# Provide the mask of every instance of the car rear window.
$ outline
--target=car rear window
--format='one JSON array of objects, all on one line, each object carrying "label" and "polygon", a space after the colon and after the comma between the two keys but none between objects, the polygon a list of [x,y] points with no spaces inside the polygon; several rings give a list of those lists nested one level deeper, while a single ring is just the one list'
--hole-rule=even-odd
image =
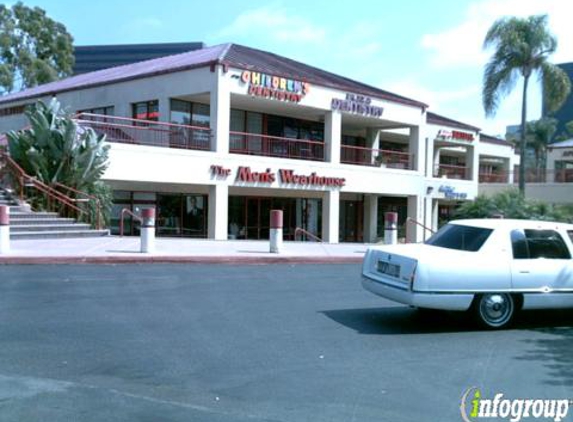
[{"label": "car rear window", "polygon": [[443,227],[429,239],[426,242],[426,244],[451,249],[475,252],[481,248],[492,232],[492,229],[454,224],[448,224]]},{"label": "car rear window", "polygon": [[569,250],[560,234],[556,231],[552,230],[537,230],[528,229],[524,230],[516,230],[512,231],[511,236],[513,253],[514,259],[535,259],[539,258],[554,259],[570,259],[571,257]]}]

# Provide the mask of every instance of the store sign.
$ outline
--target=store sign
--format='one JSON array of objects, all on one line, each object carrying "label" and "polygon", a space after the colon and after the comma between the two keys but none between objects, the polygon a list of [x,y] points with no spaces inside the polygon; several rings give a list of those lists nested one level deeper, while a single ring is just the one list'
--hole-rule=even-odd
[{"label": "store sign", "polygon": [[370,117],[381,117],[383,112],[383,108],[371,105],[372,99],[369,97],[347,93],[345,99],[333,98],[331,102],[331,109],[349,113],[357,114]]},{"label": "store sign", "polygon": [[[249,166],[240,166],[237,171],[235,179],[236,182],[257,183],[264,183],[271,184],[278,180],[282,184],[301,186],[332,187],[340,187],[345,186],[345,178],[319,176],[314,171],[310,174],[298,174],[294,171],[289,169],[278,169],[278,175],[269,168],[262,172],[252,171]],[[212,176],[225,178],[231,175],[231,169],[218,165],[211,165],[210,170]]]},{"label": "store sign", "polygon": [[562,156],[563,157],[573,157],[573,150],[565,150],[567,151],[563,151]]},{"label": "store sign", "polygon": [[470,133],[463,132],[454,130],[451,131],[449,130],[442,129],[438,131],[437,138],[444,140],[460,141],[471,142],[474,140],[474,135]]},{"label": "store sign", "polygon": [[467,193],[457,192],[454,187],[446,185],[441,185],[439,188],[438,192],[443,193],[446,199],[457,199],[462,200],[467,198]]},{"label": "store sign", "polygon": [[270,75],[264,73],[245,70],[241,75],[241,82],[248,85],[248,94],[255,96],[274,99],[281,101],[300,102],[305,95],[310,91],[310,84],[306,82]]}]

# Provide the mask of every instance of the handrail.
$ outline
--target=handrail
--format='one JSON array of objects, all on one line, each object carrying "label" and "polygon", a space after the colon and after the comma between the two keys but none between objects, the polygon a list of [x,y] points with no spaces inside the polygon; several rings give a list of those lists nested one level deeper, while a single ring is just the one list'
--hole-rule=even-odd
[{"label": "handrail", "polygon": [[101,203],[99,199],[95,196],[79,190],[68,186],[58,182],[54,185],[66,190],[68,192],[72,192],[78,195],[82,195],[87,198],[75,198],[74,201],[77,202],[86,202],[91,200],[94,201],[96,209],[96,229],[99,230],[101,229]]},{"label": "handrail", "polygon": [[411,217],[407,217],[404,224],[405,224],[406,230],[406,238],[408,238],[408,223],[413,223],[421,227],[425,230],[429,231],[432,235],[433,233],[434,235],[435,231]]},{"label": "handrail", "polygon": [[47,196],[48,204],[49,209],[51,204],[51,199],[55,199],[55,200],[78,213],[78,215],[84,212],[82,209],[74,204],[74,199],[58,191],[52,187],[27,174],[6,152],[0,151],[0,158],[3,158],[7,164],[7,170],[11,171],[18,180],[19,186],[19,197],[20,201],[24,201],[24,188],[25,184],[29,184],[33,187]]},{"label": "handrail", "polygon": [[267,139],[270,139],[282,141],[286,141],[301,142],[309,144],[313,144],[323,146],[326,144],[322,141],[319,141],[308,139],[293,138],[276,136],[257,133],[251,133],[235,131],[229,131],[229,135],[242,136],[246,136],[259,137]]},{"label": "handrail", "polygon": [[[121,126],[110,121],[115,120],[136,123],[141,123],[146,125],[150,125],[172,127],[197,130],[210,131],[209,127],[186,125],[161,121],[149,120],[123,117],[111,115],[102,115],[90,113],[80,113],[74,116],[74,120],[87,122],[94,123],[110,123],[114,125]],[[96,120],[82,119],[82,117],[88,117],[101,119],[103,120]],[[133,125],[121,125],[124,127],[133,127]]]},{"label": "handrail", "polygon": [[126,213],[137,220],[141,223],[143,222],[142,218],[127,208],[123,208],[121,211],[120,222],[120,237],[123,237],[124,233],[124,216]]},{"label": "handrail", "polygon": [[302,233],[313,239],[318,242],[323,243],[322,239],[315,235],[302,228],[296,226],[294,234],[294,238],[296,241],[298,233]]}]

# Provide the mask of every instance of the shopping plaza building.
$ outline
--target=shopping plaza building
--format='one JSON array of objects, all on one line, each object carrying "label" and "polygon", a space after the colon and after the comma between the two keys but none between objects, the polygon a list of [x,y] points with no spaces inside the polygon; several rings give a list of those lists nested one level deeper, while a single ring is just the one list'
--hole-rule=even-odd
[{"label": "shopping plaza building", "polygon": [[[478,181],[509,184],[518,160],[510,143],[481,134],[479,128],[429,112],[427,104],[395,94],[267,52],[230,43],[79,75],[0,98],[0,132],[25,127],[25,106],[56,97],[83,125],[105,135],[110,147],[109,166],[103,178],[114,191],[112,230],[116,232],[121,208],[138,212],[147,207],[157,208],[157,235],[199,237],[214,239],[268,239],[270,209],[283,209],[285,240],[320,238],[328,242],[373,242],[383,235],[384,212],[398,211],[401,237],[422,241],[459,202],[472,199],[478,194]],[[135,234],[137,227],[126,226]]]}]

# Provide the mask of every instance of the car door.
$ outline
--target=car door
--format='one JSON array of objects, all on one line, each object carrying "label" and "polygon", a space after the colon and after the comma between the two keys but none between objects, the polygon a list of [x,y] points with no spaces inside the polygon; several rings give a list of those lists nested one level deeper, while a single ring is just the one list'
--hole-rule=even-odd
[{"label": "car door", "polygon": [[[569,249],[560,233],[556,230],[538,229],[526,229],[511,231],[511,238],[513,255],[512,266],[512,288],[517,291],[536,293],[537,297],[533,301],[548,301],[547,306],[552,303],[556,306],[564,300],[563,306],[568,305],[569,301],[573,306],[573,263]],[[560,296],[556,299],[556,295]]]}]

